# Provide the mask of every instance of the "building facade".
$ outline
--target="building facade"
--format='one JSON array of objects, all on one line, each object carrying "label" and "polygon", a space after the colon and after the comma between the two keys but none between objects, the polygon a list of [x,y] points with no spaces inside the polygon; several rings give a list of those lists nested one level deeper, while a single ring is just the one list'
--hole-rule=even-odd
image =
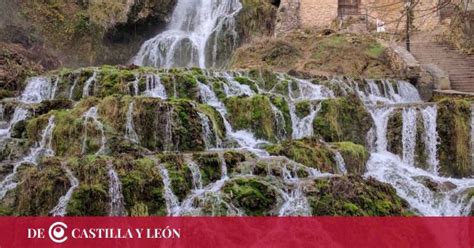
[{"label": "building facade", "polygon": [[[305,28],[310,27],[321,27],[328,26],[335,20],[339,18],[343,19],[349,16],[356,16],[367,17],[370,22],[375,23],[378,18],[386,23],[387,29],[392,30],[404,27],[405,17],[405,0],[300,0],[299,13],[301,27]],[[418,4],[413,8],[414,25],[417,29],[424,30],[428,30],[433,28],[444,18],[449,15],[449,8],[455,4],[461,5],[465,8],[473,8],[473,0],[420,0]],[[443,1],[450,1],[450,4],[443,4]]]}]

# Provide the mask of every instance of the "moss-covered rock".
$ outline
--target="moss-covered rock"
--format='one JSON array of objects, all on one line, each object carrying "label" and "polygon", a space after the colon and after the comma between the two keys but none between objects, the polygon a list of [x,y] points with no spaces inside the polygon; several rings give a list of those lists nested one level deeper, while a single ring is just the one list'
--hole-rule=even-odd
[{"label": "moss-covered rock", "polygon": [[328,142],[333,142],[350,141],[357,144],[365,145],[366,141],[366,135],[367,133],[373,125],[373,120],[361,101],[355,96],[348,96],[343,98],[329,99],[321,102],[321,109],[315,119],[313,124],[315,133],[320,135]]},{"label": "moss-covered rock", "polygon": [[266,150],[272,155],[281,156],[285,156],[297,162],[312,168],[316,168],[322,172],[326,172],[333,173],[337,171],[337,167],[334,158],[334,154],[332,150],[326,145],[321,143],[317,138],[304,138],[306,139],[299,140],[285,141],[280,144],[266,146]]},{"label": "moss-covered rock", "polygon": [[16,191],[17,203],[15,211],[18,215],[35,216],[47,216],[57,203],[60,197],[64,195],[70,186],[69,180],[61,168],[61,161],[57,159],[51,159],[43,162],[41,167],[27,167],[21,171],[19,178],[20,183]]},{"label": "moss-covered rock", "polygon": [[167,169],[171,184],[172,191],[173,191],[180,201],[184,199],[190,192],[193,187],[193,182],[191,170],[189,168],[186,164],[182,155],[176,154],[160,154],[158,157],[163,166]]},{"label": "moss-covered rock", "polygon": [[109,179],[107,173],[107,162],[108,158],[104,157],[90,156],[82,158],[73,158],[68,161],[68,165],[80,183],[79,187],[73,192],[71,199],[67,207],[67,215],[72,216],[104,216],[108,215],[109,201],[108,189],[109,185]]},{"label": "moss-covered rock", "polygon": [[336,148],[340,153],[344,159],[347,171],[352,174],[357,174],[361,175],[365,173],[366,168],[366,164],[369,158],[369,154],[367,150],[364,146],[355,144],[351,142],[340,142],[330,144]]},{"label": "moss-covered rock", "polygon": [[123,157],[114,161],[121,180],[125,207],[131,216],[139,216],[158,215],[163,216],[167,214],[165,201],[163,197],[164,193],[162,178],[156,164],[153,160],[146,158],[135,160],[131,160]]},{"label": "moss-covered rock", "polygon": [[229,113],[228,120],[236,130],[250,130],[254,132],[256,137],[262,139],[275,141],[277,138],[277,127],[274,115],[271,106],[271,101],[267,96],[258,95],[251,97],[231,97],[224,100]]},{"label": "moss-covered rock", "polygon": [[233,205],[244,211],[246,215],[253,216],[263,216],[271,214],[278,201],[278,196],[274,189],[268,183],[257,178],[246,178],[244,179],[235,179],[228,182],[226,184],[222,189],[225,194],[225,198],[229,200]]},{"label": "moss-covered rock", "polygon": [[310,204],[312,208],[313,215],[320,216],[398,216],[409,215],[408,204],[404,200],[397,196],[394,188],[387,184],[379,182],[371,178],[366,180],[359,176],[349,176],[345,177],[334,177],[327,179],[319,179],[314,182],[314,187],[307,193]]},{"label": "moss-covered rock", "polygon": [[[29,120],[26,128],[29,139],[33,142],[38,142],[42,131],[46,126],[50,115],[55,115],[55,125],[52,143],[53,148],[58,156],[88,154],[96,153],[102,145],[102,131],[99,124],[93,120],[84,118],[84,113],[94,106],[98,108],[98,119],[102,125],[106,140],[114,140],[114,138],[122,138],[126,136],[127,113],[131,102],[135,103],[131,118],[138,138],[138,144],[143,147],[152,151],[204,151],[205,145],[202,134],[204,128],[198,113],[197,103],[186,100],[171,100],[167,101],[156,98],[111,96],[103,99],[89,98],[82,101],[71,110],[52,111],[47,114]],[[212,113],[211,120],[218,126],[223,125],[217,115],[209,110],[210,106],[206,112]],[[115,143],[107,142],[105,152],[115,153],[111,149]],[[222,126],[214,129],[218,134],[223,136]]]},{"label": "moss-covered rock", "polygon": [[447,176],[460,177],[467,177],[473,175],[473,168],[471,164],[470,138],[471,108],[471,104],[465,100],[444,99],[438,103],[437,130],[440,139],[438,150],[440,165],[440,173]]},{"label": "moss-covered rock", "polygon": [[216,181],[220,179],[222,175],[222,163],[225,161],[222,161],[218,154],[214,153],[209,153],[211,154],[195,154],[193,155],[193,159],[199,166],[201,173],[203,186]]}]

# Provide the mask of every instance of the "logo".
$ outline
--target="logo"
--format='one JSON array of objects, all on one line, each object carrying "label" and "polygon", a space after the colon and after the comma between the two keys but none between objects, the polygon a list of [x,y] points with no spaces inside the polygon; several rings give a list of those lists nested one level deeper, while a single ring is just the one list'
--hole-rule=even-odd
[{"label": "logo", "polygon": [[64,242],[69,238],[66,236],[66,232],[67,226],[65,223],[61,222],[55,222],[49,227],[48,232],[49,237],[53,242],[58,243],[62,243]]}]

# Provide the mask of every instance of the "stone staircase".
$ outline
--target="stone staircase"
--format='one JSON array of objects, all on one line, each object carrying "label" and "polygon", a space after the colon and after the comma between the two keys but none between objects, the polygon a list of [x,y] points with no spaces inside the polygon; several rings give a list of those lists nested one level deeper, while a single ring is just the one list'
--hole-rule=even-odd
[{"label": "stone staircase", "polygon": [[411,52],[420,63],[421,64],[435,64],[449,74],[452,90],[464,92],[474,92],[474,55],[469,55],[461,54],[456,50],[446,45],[442,45],[435,42],[425,35],[414,35],[411,45]]}]

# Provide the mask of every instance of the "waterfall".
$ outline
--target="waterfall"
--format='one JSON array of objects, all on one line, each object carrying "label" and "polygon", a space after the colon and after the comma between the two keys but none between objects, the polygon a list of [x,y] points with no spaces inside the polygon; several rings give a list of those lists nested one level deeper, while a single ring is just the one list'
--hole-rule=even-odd
[{"label": "waterfall", "polygon": [[[133,60],[134,64],[140,65],[169,68],[174,67],[219,67],[223,66],[225,62],[218,58],[219,54],[222,58],[227,58],[234,48],[238,38],[235,29],[235,18],[242,6],[239,0],[178,0],[178,1],[166,31],[147,41],[143,44],[138,53]],[[219,44],[222,42],[227,42],[231,44]],[[226,48],[230,50],[221,50]]]},{"label": "waterfall", "polygon": [[346,165],[344,159],[339,151],[335,150],[334,151],[334,159],[336,163],[339,173],[343,174],[347,174],[347,170]]},{"label": "waterfall", "polygon": [[202,176],[198,165],[191,159],[187,159],[186,163],[191,172],[193,179],[193,184],[194,190],[198,190],[203,188],[202,180]]},{"label": "waterfall", "polygon": [[70,89],[69,94],[69,99],[72,100],[73,98],[73,94],[78,82],[80,78],[80,76],[76,76],[76,77],[73,82],[73,84]]},{"label": "waterfall", "polygon": [[368,109],[374,121],[375,127],[375,133],[376,141],[375,148],[377,152],[383,152],[387,150],[387,141],[386,132],[390,115],[393,113],[394,109],[390,107],[384,107],[380,108],[374,107],[376,108],[370,108]]},{"label": "waterfall", "polygon": [[198,115],[200,119],[202,128],[202,134],[201,134],[203,141],[204,141],[206,150],[210,149],[212,146],[212,139],[213,135],[215,138],[216,136],[215,134],[214,136],[210,126],[210,121],[208,116],[202,113],[198,112]]},{"label": "waterfall", "polygon": [[126,215],[125,210],[123,197],[122,190],[122,185],[117,173],[114,168],[112,163],[108,162],[107,166],[108,170],[109,182],[109,189],[108,191],[110,199],[110,203],[109,216],[122,216]]},{"label": "waterfall", "polygon": [[88,139],[87,125],[90,120],[95,124],[96,128],[98,128],[101,135],[101,146],[97,152],[96,151],[97,156],[99,154],[103,154],[105,151],[105,146],[107,142],[107,141],[103,124],[98,120],[98,111],[96,107],[91,107],[88,111],[84,113],[83,117],[84,121],[84,134],[82,146],[82,154],[85,154],[87,150],[87,137]]},{"label": "waterfall", "polygon": [[311,208],[307,199],[302,189],[301,181],[298,177],[296,171],[288,171],[287,165],[282,165],[282,175],[284,182],[292,187],[292,189],[285,190],[276,188],[284,200],[283,204],[279,210],[279,216],[312,216]]},{"label": "waterfall", "polygon": [[129,88],[131,84],[132,88],[133,87],[133,92],[129,92],[135,96],[139,95],[139,87],[138,82],[139,84],[140,78],[136,75],[135,74],[135,79],[133,81],[129,83]]},{"label": "waterfall", "polygon": [[396,82],[398,93],[396,92],[392,83],[390,80],[385,80],[380,82],[383,90],[381,92],[381,89],[375,80],[366,80],[367,85],[363,92],[360,90],[357,83],[353,83],[355,84],[356,91],[362,101],[368,105],[374,105],[380,103],[386,104],[395,103],[413,103],[422,102],[418,92],[414,86],[408,82],[404,81],[398,81]]},{"label": "waterfall", "polygon": [[50,79],[46,77],[32,77],[34,78],[29,78],[27,81],[27,85],[20,98],[21,102],[29,104],[34,103],[39,103],[44,100],[51,99],[52,95],[52,89],[53,89],[50,83]]},{"label": "waterfall", "polygon": [[167,99],[167,95],[166,90],[164,86],[161,82],[160,76],[153,74],[146,76],[146,90],[144,93],[145,96],[152,97],[156,98]]},{"label": "waterfall", "polygon": [[135,130],[134,125],[133,117],[134,107],[134,101],[131,101],[129,105],[126,117],[125,137],[132,142],[137,144],[139,143],[139,139],[138,135]]},{"label": "waterfall", "polygon": [[296,107],[294,103],[290,103],[289,106],[291,119],[292,121],[292,131],[293,129],[292,138],[295,139],[299,139],[312,136],[313,134],[313,122],[321,108],[321,104],[318,104],[315,108],[312,103],[311,106],[311,110],[309,115],[303,118],[299,118],[296,113]]},{"label": "waterfall", "polygon": [[93,83],[95,83],[97,75],[97,71],[94,71],[92,76],[91,77],[87,79],[83,88],[83,93],[82,97],[85,98],[91,96],[91,87]]},{"label": "waterfall", "polygon": [[7,127],[3,129],[0,129],[0,141],[6,138],[8,138],[10,137],[12,128],[19,122],[25,120],[28,116],[28,111],[25,109],[21,107],[16,107],[12,117]]},{"label": "waterfall", "polygon": [[[387,151],[387,131],[388,119],[397,106],[389,106],[395,103],[416,103],[421,101],[417,89],[407,82],[399,81],[397,85],[398,91],[395,95],[388,85],[384,86],[384,93],[377,91],[376,84],[368,85],[369,90],[358,93],[369,111],[375,124],[375,150],[371,154],[367,166],[367,171],[365,175],[373,177],[380,181],[388,183],[396,189],[398,195],[406,200],[413,210],[424,216],[457,216],[469,212],[471,202],[466,198],[468,190],[474,188],[474,179],[456,179],[437,176],[438,164],[437,153],[438,135],[436,130],[437,106],[419,106],[424,128],[423,140],[427,157],[427,162],[430,166],[428,170],[424,170],[415,166],[414,155],[416,143],[417,107],[404,107],[402,114],[403,120],[402,133],[403,159]],[[447,184],[452,186],[440,192],[434,191],[425,185],[426,180],[439,185]],[[373,105],[382,102],[382,107]]]},{"label": "waterfall", "polygon": [[275,118],[277,131],[277,137],[280,139],[285,139],[287,135],[286,126],[286,122],[283,113],[275,106],[271,103],[271,107],[273,114]]},{"label": "waterfall", "polygon": [[[429,171],[434,174],[438,174],[438,169],[439,161],[437,157],[437,148],[438,142],[437,123],[436,124],[437,117],[437,108],[434,104],[434,106],[428,106],[421,110],[423,120],[424,128],[424,132],[423,139],[427,156],[427,162],[429,166]],[[471,137],[474,137],[474,135],[471,134]]]},{"label": "waterfall", "polygon": [[398,81],[397,85],[399,93],[399,94],[401,97],[402,101],[408,103],[421,102],[421,98],[415,86],[408,82],[404,81]]},{"label": "waterfall", "polygon": [[177,197],[174,193],[172,189],[171,181],[169,177],[168,171],[163,164],[158,163],[158,165],[157,166],[161,174],[163,182],[164,192],[164,197],[165,199],[168,216],[175,216],[180,212],[180,208],[179,201]]},{"label": "waterfall", "polygon": [[216,97],[215,93],[211,90],[209,86],[198,82],[199,91],[203,102],[215,108],[220,114],[223,120],[224,125],[226,130],[226,136],[236,141],[241,148],[244,148],[256,153],[257,154],[263,156],[267,156],[268,154],[267,152],[261,149],[257,149],[259,145],[267,143],[266,141],[256,139],[252,133],[246,130],[242,130],[234,131],[232,127],[226,118],[227,111],[223,103]]},{"label": "waterfall", "polygon": [[218,74],[220,76],[224,78],[227,84],[225,84],[224,90],[226,94],[227,97],[234,96],[251,96],[255,95],[254,91],[247,85],[241,84],[235,80],[233,76],[226,72],[223,72]]},{"label": "waterfall", "polygon": [[163,144],[164,151],[171,151],[175,148],[173,144],[173,120],[172,115],[173,111],[174,111],[172,106],[168,106],[167,110],[165,114],[165,136],[163,141],[164,146]]},{"label": "waterfall", "polygon": [[62,163],[61,166],[64,171],[65,171],[68,178],[71,186],[70,187],[64,196],[61,196],[57,204],[50,213],[51,215],[56,217],[58,216],[62,217],[66,215],[67,213],[67,207],[70,200],[75,189],[78,188],[79,184],[79,180],[75,177],[71,170],[64,164],[66,163]]},{"label": "waterfall", "polygon": [[53,115],[48,119],[48,124],[41,134],[41,140],[38,147],[37,148],[33,148],[28,156],[24,158],[24,162],[27,162],[32,163],[36,165],[38,163],[38,159],[41,157],[46,156],[54,156],[54,151],[52,148],[52,137],[53,131],[55,127],[55,116]]},{"label": "waterfall", "polygon": [[471,105],[471,121],[470,125],[471,131],[471,139],[470,143],[471,147],[470,146],[471,154],[471,166],[474,166],[474,105]]},{"label": "waterfall", "polygon": [[0,184],[0,200],[3,199],[7,192],[12,189],[16,188],[17,184],[14,180],[20,166],[24,163],[29,163],[37,165],[38,161],[41,157],[48,156],[54,156],[54,152],[52,148],[52,134],[55,126],[54,115],[49,118],[48,124],[42,132],[41,137],[39,144],[35,147],[30,149],[30,153],[20,161],[14,164],[13,172],[7,175]]},{"label": "waterfall", "polygon": [[416,142],[417,120],[417,109],[413,107],[410,107],[403,110],[402,117],[403,121],[402,134],[403,156],[403,162],[409,165],[415,165],[415,152]]}]

